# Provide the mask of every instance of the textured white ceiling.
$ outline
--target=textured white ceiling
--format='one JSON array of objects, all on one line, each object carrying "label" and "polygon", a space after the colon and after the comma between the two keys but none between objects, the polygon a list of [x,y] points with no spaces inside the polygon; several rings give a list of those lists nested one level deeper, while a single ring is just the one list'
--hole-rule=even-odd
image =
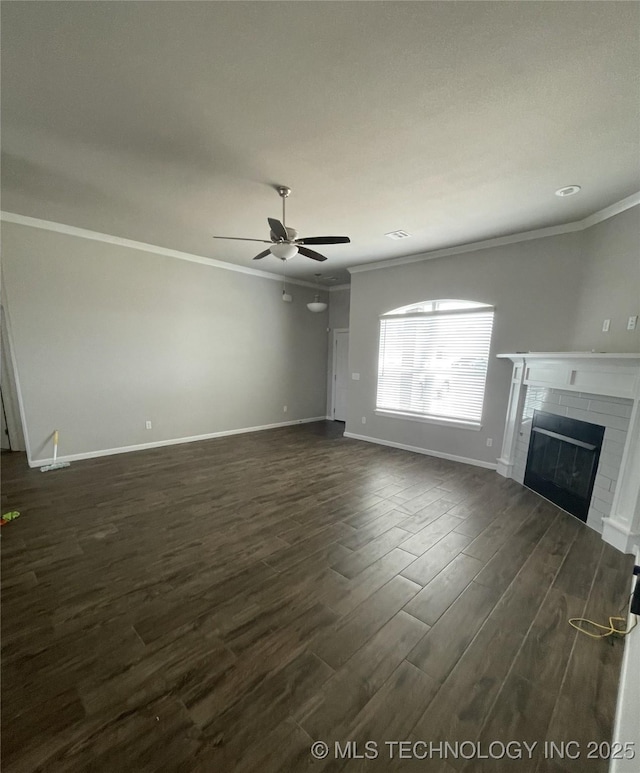
[{"label": "textured white ceiling", "polygon": [[[267,216],[280,217],[280,201],[272,185],[290,185],[287,222],[303,235],[347,234],[353,244],[317,248],[330,258],[324,265],[297,256],[286,268],[294,276],[309,278],[318,270],[344,280],[347,266],[427,251],[580,219],[639,190],[640,64],[640,3],[626,2],[4,2],[2,12],[3,209],[275,272],[282,268],[273,256],[252,264],[260,244],[214,241],[211,234],[268,238]],[[575,183],[584,186],[579,196],[563,200],[553,195],[556,188]],[[407,229],[414,237],[394,243],[383,235],[394,229]]]}]

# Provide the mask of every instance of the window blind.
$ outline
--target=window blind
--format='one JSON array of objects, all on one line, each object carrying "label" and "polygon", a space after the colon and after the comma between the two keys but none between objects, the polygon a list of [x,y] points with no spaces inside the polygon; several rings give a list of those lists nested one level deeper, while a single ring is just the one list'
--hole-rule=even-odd
[{"label": "window blind", "polygon": [[477,423],[481,421],[494,312],[486,308],[477,311],[439,312],[401,317],[382,318],[380,322],[380,334],[377,403],[377,409],[425,417],[444,418]]}]

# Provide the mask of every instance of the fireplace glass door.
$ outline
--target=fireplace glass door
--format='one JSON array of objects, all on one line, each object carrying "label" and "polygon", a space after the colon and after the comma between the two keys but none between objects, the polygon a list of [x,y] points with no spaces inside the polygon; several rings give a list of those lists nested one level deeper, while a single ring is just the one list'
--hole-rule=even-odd
[{"label": "fireplace glass door", "polygon": [[533,421],[524,484],[582,520],[586,521],[599,459],[604,427],[535,410]]}]

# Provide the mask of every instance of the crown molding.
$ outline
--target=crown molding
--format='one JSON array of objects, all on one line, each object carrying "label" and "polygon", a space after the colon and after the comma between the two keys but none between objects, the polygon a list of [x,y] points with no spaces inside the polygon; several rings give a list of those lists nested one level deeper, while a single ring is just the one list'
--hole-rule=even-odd
[{"label": "crown molding", "polygon": [[637,192],[609,206],[590,215],[578,222],[582,224],[583,229],[590,227],[619,214],[631,208],[640,204],[640,192]]},{"label": "crown molding", "polygon": [[584,230],[640,204],[640,192],[631,195],[622,200],[592,214],[581,220],[559,225],[476,242],[469,243],[424,253],[355,266],[347,269],[351,274],[364,272],[401,265],[415,263],[447,256],[466,253],[500,246]]},{"label": "crown molding", "polygon": [[[5,211],[0,211],[0,220],[7,222],[77,237],[152,253],[235,272],[254,276],[275,281],[282,282],[282,275],[259,270],[210,258],[124,238],[50,221],[40,219]],[[317,284],[303,280],[287,277],[286,283],[312,288],[317,291],[326,291],[326,288],[318,288]]]},{"label": "crown molding", "polygon": [[[358,265],[346,269],[352,274],[413,263],[500,246],[584,230],[640,204],[640,191],[619,201],[580,220],[560,225],[460,245],[424,253]],[[36,228],[166,256],[275,281],[282,281],[281,275],[197,255],[64,224],[40,219],[5,211],[0,211],[0,220]],[[319,288],[317,284],[294,278],[287,278],[288,283],[327,292],[350,289],[350,284]]]}]

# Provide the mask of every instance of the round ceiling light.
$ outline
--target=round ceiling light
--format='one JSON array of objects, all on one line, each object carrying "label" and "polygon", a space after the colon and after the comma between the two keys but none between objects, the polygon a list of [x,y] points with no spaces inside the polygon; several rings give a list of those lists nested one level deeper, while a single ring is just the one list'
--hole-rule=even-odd
[{"label": "round ceiling light", "polygon": [[298,254],[298,246],[286,243],[277,243],[272,245],[269,249],[273,255],[282,260],[290,260]]},{"label": "round ceiling light", "polygon": [[575,185],[570,185],[561,188],[555,191],[555,195],[559,197],[566,197],[571,196],[577,194],[581,190],[581,186]]},{"label": "round ceiling light", "polygon": [[325,311],[327,308],[327,304],[319,301],[319,294],[316,294],[313,302],[307,303],[308,310],[314,313],[319,313]]}]

